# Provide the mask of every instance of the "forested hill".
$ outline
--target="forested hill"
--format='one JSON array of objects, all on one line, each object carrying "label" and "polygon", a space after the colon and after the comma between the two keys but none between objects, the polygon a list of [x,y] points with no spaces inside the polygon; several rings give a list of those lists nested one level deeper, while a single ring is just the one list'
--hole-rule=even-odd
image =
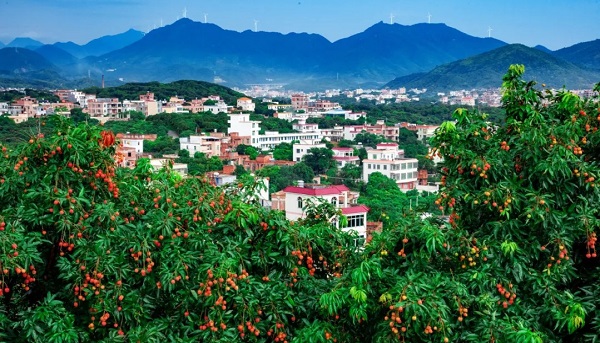
[{"label": "forested hill", "polygon": [[187,100],[197,98],[206,97],[210,95],[219,95],[227,104],[235,104],[238,98],[244,95],[229,88],[212,83],[203,81],[185,80],[181,80],[165,84],[157,82],[131,83],[116,87],[109,87],[105,88],[95,87],[87,88],[82,90],[84,93],[93,94],[100,98],[115,98],[133,100],[137,100],[140,94],[148,92],[153,92],[156,99],[168,99],[172,96],[176,95]]}]

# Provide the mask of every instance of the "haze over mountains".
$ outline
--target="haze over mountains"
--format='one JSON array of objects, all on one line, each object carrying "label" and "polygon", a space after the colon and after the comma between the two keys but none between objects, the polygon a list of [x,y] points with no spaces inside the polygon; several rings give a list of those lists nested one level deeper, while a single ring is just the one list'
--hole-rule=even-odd
[{"label": "haze over mountains", "polygon": [[424,24],[406,25],[377,23],[360,33],[332,42],[317,34],[261,32],[225,30],[216,25],[181,19],[173,24],[153,30],[147,34],[133,30],[116,35],[100,37],[84,45],[78,45],[71,42],[46,45],[28,38],[18,38],[0,50],[0,86],[10,86],[11,78],[24,83],[29,79],[58,87],[77,87],[81,85],[100,84],[101,75],[105,76],[107,84],[118,85],[124,82],[171,81],[189,79],[223,82],[226,86],[243,86],[249,84],[280,83],[291,89],[312,90],[316,89],[395,86],[421,87],[443,90],[479,87],[497,87],[502,75],[511,63],[524,63],[531,76],[550,85],[577,87],[590,86],[600,79],[600,40],[582,43],[553,52],[541,46],[530,48],[520,45],[509,45],[493,38],[474,37],[442,24]]}]

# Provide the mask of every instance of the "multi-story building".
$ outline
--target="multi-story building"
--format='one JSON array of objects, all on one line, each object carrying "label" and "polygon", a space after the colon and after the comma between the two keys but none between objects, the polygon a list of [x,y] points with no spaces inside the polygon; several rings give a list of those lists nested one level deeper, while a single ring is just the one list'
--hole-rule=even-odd
[{"label": "multi-story building", "polygon": [[363,181],[368,183],[369,177],[372,173],[378,172],[394,180],[401,190],[410,190],[416,188],[418,179],[418,160],[414,158],[404,158],[404,151],[398,148],[397,143],[383,143],[377,145],[377,149],[367,148],[367,158],[362,161],[363,165]]},{"label": "multi-story building", "polygon": [[252,137],[252,145],[259,149],[264,150],[268,150],[273,148],[277,145],[283,143],[291,143],[294,141],[298,141],[304,144],[313,144],[317,143],[321,141],[322,137],[319,131],[315,132],[282,133],[275,131],[266,131],[264,135],[259,135],[256,137]]},{"label": "multi-story building", "polygon": [[189,101],[187,105],[184,105],[184,108],[191,113],[197,113],[204,112],[204,104],[203,106],[204,100],[202,99],[197,99],[197,98]]},{"label": "multi-story building", "polygon": [[249,114],[239,113],[241,114],[230,114],[228,133],[238,133],[239,136],[249,136],[251,140],[251,145],[259,149],[264,150],[272,149],[277,145],[281,143],[291,143],[294,141],[298,141],[305,144],[313,144],[320,141],[322,138],[320,130],[306,130],[305,132],[287,133],[280,133],[276,131],[267,131],[263,134],[260,134],[260,121],[253,121],[249,119]]},{"label": "multi-story building", "polygon": [[293,145],[293,161],[298,162],[302,161],[303,157],[307,154],[309,153],[310,149],[315,148],[326,148],[326,145],[321,143],[319,144],[310,144],[296,143],[294,144]]},{"label": "multi-story building", "polygon": [[118,98],[97,98],[93,99],[88,99],[87,104],[87,113],[92,117],[102,117],[119,118],[122,112],[122,104]]},{"label": "multi-story building", "polygon": [[344,126],[344,139],[353,140],[359,133],[365,132],[382,136],[388,140],[393,141],[398,141],[399,137],[399,127],[395,126],[387,126],[383,120],[378,120],[375,125],[364,125]]},{"label": "multi-story building", "polygon": [[0,115],[8,114],[9,104],[5,102],[0,102]]},{"label": "multi-story building", "polygon": [[328,100],[317,100],[315,103],[314,110],[318,112],[324,112],[336,109],[340,109],[341,108],[339,104],[339,103],[332,102]]},{"label": "multi-story building", "polygon": [[253,112],[255,109],[255,105],[252,100],[252,99],[246,97],[242,97],[242,98],[237,99],[237,107],[243,111],[248,111]]},{"label": "multi-story building", "polygon": [[324,138],[331,142],[338,142],[343,139],[344,135],[344,127],[340,126],[334,126],[333,128],[323,129],[321,129],[321,133],[323,137]]},{"label": "multi-story building", "polygon": [[333,158],[336,162],[338,168],[342,168],[348,164],[356,165],[358,166],[360,162],[360,158],[358,156],[354,156],[354,148],[339,147],[335,147],[331,149],[334,153]]},{"label": "multi-story building", "polygon": [[308,111],[309,107],[309,103],[310,99],[308,95],[304,94],[294,94],[291,96],[291,100],[292,108],[296,111],[301,110]]},{"label": "multi-story building", "polygon": [[30,96],[25,96],[15,101],[12,105],[21,107],[21,113],[19,113],[28,117],[35,117],[39,115],[46,114],[40,112],[40,107],[37,99],[29,97]]},{"label": "multi-story building", "polygon": [[248,114],[238,113],[240,114],[230,114],[228,122],[229,123],[228,134],[235,133],[239,136],[247,136],[252,138],[258,136],[260,129],[260,121],[256,121],[250,120],[250,115]]},{"label": "multi-story building", "polygon": [[221,138],[217,137],[208,136],[202,135],[193,135],[189,137],[180,137],[180,150],[187,150],[192,157],[196,152],[204,153],[208,157],[217,156],[218,158],[221,154]]},{"label": "multi-story building", "polygon": [[[273,206],[284,207],[287,219],[293,221],[306,217],[305,209],[308,202],[326,201],[330,203],[335,207],[340,209],[343,215],[347,217],[347,225],[340,229],[347,231],[353,230],[357,232],[360,238],[366,238],[367,219],[367,215],[369,208],[364,205],[360,205],[356,203],[359,193],[350,191],[346,186],[342,185],[325,186],[321,185],[306,185],[302,182],[298,182],[298,186],[288,186],[283,191],[285,194],[285,204],[281,204],[281,201],[273,202]],[[331,218],[331,222],[339,227],[339,218]]]}]

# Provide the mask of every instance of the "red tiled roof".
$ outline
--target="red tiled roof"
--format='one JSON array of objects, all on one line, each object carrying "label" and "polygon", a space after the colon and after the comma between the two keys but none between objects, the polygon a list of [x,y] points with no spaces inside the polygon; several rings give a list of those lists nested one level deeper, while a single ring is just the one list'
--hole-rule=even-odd
[{"label": "red tiled roof", "polygon": [[308,188],[304,187],[290,186],[286,187],[283,191],[287,193],[292,193],[308,195],[314,196],[325,195],[330,195],[339,194],[344,191],[350,190],[344,185],[336,185],[322,188]]},{"label": "red tiled roof", "polygon": [[351,214],[366,213],[370,210],[369,209],[367,206],[363,205],[357,205],[359,206],[354,206],[343,208],[341,209],[342,213],[342,214],[346,215]]}]

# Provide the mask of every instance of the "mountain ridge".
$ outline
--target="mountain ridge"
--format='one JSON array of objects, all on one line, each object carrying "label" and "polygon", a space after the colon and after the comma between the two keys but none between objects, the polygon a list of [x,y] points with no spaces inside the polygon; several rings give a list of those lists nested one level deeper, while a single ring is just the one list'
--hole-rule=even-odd
[{"label": "mountain ridge", "polygon": [[512,44],[458,61],[439,66],[427,73],[396,78],[384,86],[390,88],[404,87],[411,88],[426,88],[433,91],[443,91],[463,89],[490,88],[497,88],[501,86],[502,77],[511,64],[524,64],[526,68],[526,78],[545,84],[549,87],[560,88],[564,86],[568,88],[592,88],[594,84],[600,80],[600,74],[580,67],[536,48],[531,48],[521,44]]}]

